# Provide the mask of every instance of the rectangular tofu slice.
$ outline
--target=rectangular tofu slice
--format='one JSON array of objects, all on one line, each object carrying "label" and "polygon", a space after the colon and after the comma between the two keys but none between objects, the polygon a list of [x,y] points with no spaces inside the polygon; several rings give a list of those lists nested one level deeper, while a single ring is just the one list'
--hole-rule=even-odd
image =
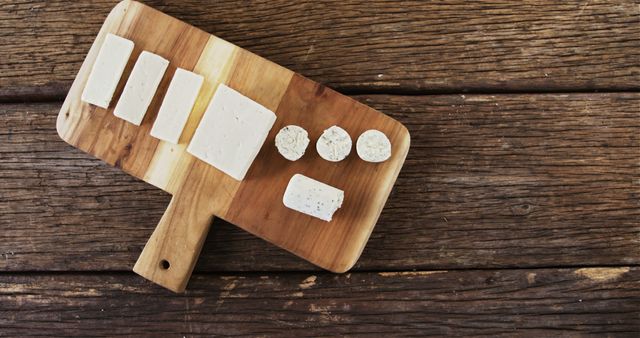
[{"label": "rectangular tofu slice", "polygon": [[108,108],[119,81],[127,64],[134,46],[134,42],[110,33],[108,33],[101,47],[94,63],[86,84],[81,96],[82,101],[95,105],[102,108]]},{"label": "rectangular tofu slice", "polygon": [[323,220],[328,222],[332,220],[333,213],[341,207],[344,197],[344,192],[341,190],[326,184],[297,173],[290,180],[283,196],[283,202],[286,207]]},{"label": "rectangular tofu slice", "polygon": [[177,68],[166,93],[153,126],[150,133],[153,137],[175,144],[177,144],[196,100],[204,79],[202,76],[181,68]]},{"label": "rectangular tofu slice", "polygon": [[127,81],[123,92],[114,110],[114,115],[136,125],[140,125],[153,98],[167,68],[170,62],[158,55],[145,51],[143,51],[138,58]]},{"label": "rectangular tofu slice", "polygon": [[276,115],[272,111],[225,85],[220,83],[188,147],[187,151],[203,161],[211,165],[239,181],[243,180],[248,170],[258,153],[276,119]]}]

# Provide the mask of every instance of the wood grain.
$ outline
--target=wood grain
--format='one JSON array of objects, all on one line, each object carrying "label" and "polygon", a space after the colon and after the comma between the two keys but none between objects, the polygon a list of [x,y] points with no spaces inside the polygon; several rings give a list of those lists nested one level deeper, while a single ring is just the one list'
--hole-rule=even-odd
[{"label": "wood grain", "polygon": [[[335,124],[343,128],[354,138],[370,128],[382,131],[391,141],[391,157],[383,163],[373,164],[363,161],[354,154],[339,162],[330,162],[323,159],[312,150],[308,151],[303,158],[293,163],[280,155],[275,147],[264,147],[252,165],[247,180],[240,185],[227,211],[217,216],[310,261],[319,266],[334,272],[345,272],[355,264],[365,246],[389,195],[409,150],[410,139],[406,128],[392,118],[335,91],[298,75],[294,75],[275,112],[279,117],[267,138],[266,144],[274,144],[275,136],[280,129],[288,125],[304,126],[311,140],[318,140],[323,131]],[[298,172],[345,191],[345,196],[340,211],[335,214],[330,223],[286,208],[281,202],[289,180]]]},{"label": "wood grain", "polygon": [[6,336],[44,335],[103,336],[194,336],[198,335],[287,336],[416,336],[450,336],[473,335],[546,337],[551,336],[632,336],[640,331],[640,269],[624,267],[612,268],[566,269],[435,271],[332,274],[300,274],[194,275],[187,295],[175,295],[130,274],[104,275],[70,274],[0,275],[0,326]]},{"label": "wood grain", "polygon": [[[182,292],[195,265],[213,216],[222,218],[329,271],[342,272],[350,269],[358,259],[375,225],[407,154],[410,141],[407,129],[395,120],[369,107],[267,60],[138,2],[122,1],[112,9],[77,75],[58,115],[57,130],[61,138],[70,144],[138,178],[154,177],[149,183],[168,182],[167,186],[157,186],[173,195],[172,201],[134,267],[135,272],[176,292]],[[103,109],[81,102],[80,95],[99,50],[107,33],[113,33],[135,42],[134,57],[143,50],[165,56],[172,64],[191,70],[205,78],[206,83],[195,105],[196,112],[188,117],[187,128],[197,125],[218,84],[223,82],[254,101],[275,112],[278,118],[244,180],[238,181],[184,151],[192,133],[190,128],[169,155],[149,133],[169,79],[165,77],[139,128],[115,117],[112,112],[113,106]],[[332,125],[339,125],[354,137],[369,129],[376,129],[386,134],[392,144],[392,156],[382,164],[371,164],[353,156],[339,163],[329,163],[312,151],[302,160],[294,163],[282,158],[273,145],[275,136],[279,129],[288,124],[302,125],[314,139]],[[290,178],[298,172],[345,191],[345,199],[341,211],[328,223],[286,208],[280,201]],[[210,66],[217,63],[226,72]],[[124,70],[123,79],[128,76],[130,68]],[[220,54],[229,54],[227,59],[221,60]]]},{"label": "wood grain", "polygon": [[[144,178],[152,177],[151,183],[167,182],[167,185],[157,185],[163,189],[173,194],[172,202],[142,252],[134,267],[135,272],[176,292],[184,291],[209,230],[210,222],[214,215],[224,215],[229,208],[235,193],[242,184],[187,153],[186,148],[212,96],[220,83],[233,83],[233,87],[269,109],[275,111],[293,75],[291,71],[287,70],[216,37],[210,36],[193,70],[206,79],[194,111],[189,119],[178,146],[164,144],[154,155],[149,167],[145,168]],[[175,21],[174,25],[185,25]]]},{"label": "wood grain", "polygon": [[[367,247],[355,270],[515,267],[618,265],[639,264],[640,208],[639,116],[640,94],[621,94],[389,96],[361,96],[357,98],[403,122],[413,134],[412,149]],[[72,148],[56,138],[54,124],[59,104],[0,105],[0,122],[6,127],[0,136],[0,259],[0,269],[4,271],[129,270],[170,200],[170,196]],[[218,219],[206,242],[196,271],[261,271],[312,270],[311,265]]]},{"label": "wood grain", "polygon": [[[355,336],[444,335],[636,337],[640,330],[639,213],[640,205],[640,94],[531,95],[359,96],[361,100],[407,124],[414,137],[408,161],[356,269],[398,272],[340,274],[276,272],[317,268],[217,218],[195,271],[266,271],[223,275],[195,274],[186,295],[174,295],[133,275],[129,270],[171,199],[169,195],[63,143],[55,134],[55,115],[61,103],[0,105],[0,281],[0,336],[228,335]],[[416,94],[446,92],[639,91],[640,78],[640,13],[635,1],[502,2],[361,0],[337,3],[310,1],[150,1],[146,3],[341,91]],[[66,1],[0,1],[0,102],[62,100],[114,0]],[[171,184],[165,174],[145,177],[159,187]],[[422,271],[441,268],[465,269],[503,267],[499,270]],[[585,266],[578,269],[521,269],[520,267]],[[157,150],[168,154],[175,149],[161,143]]]},{"label": "wood grain", "polygon": [[[314,1],[247,1],[240,5],[234,0],[218,1],[212,4],[197,0],[174,2],[155,0],[147,3],[165,12],[322,83],[343,91],[415,92],[506,91],[547,91],[636,90],[640,88],[640,14],[635,1],[627,0],[588,2],[574,0],[560,3],[556,1],[517,2],[492,1],[476,2],[453,0],[441,2],[406,1],[399,3],[382,0],[344,2],[339,4]],[[1,100],[63,99],[104,18],[117,1],[112,0],[78,1],[72,2],[23,0],[0,3],[0,43],[5,57],[1,58],[0,96]]]}]

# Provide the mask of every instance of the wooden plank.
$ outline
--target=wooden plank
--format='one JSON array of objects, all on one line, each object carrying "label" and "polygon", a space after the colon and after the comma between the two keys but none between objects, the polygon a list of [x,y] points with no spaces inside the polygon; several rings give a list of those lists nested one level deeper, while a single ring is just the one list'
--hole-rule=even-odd
[{"label": "wooden plank", "polygon": [[[457,0],[436,3],[419,1],[396,3],[383,0],[328,3],[313,1],[256,1],[239,5],[233,0],[220,1],[213,5],[205,1],[191,0],[170,3],[155,0],[146,2],[172,15],[315,80],[340,90],[412,92],[608,90],[635,90],[640,88],[640,17],[635,1],[623,0],[596,2],[571,1],[516,2],[469,2]],[[81,2],[27,0],[0,4],[0,39],[4,56],[1,60],[0,100],[48,99],[64,97],[102,22],[116,1],[104,0]]]},{"label": "wooden plank", "polygon": [[[640,230],[640,169],[639,94],[621,94],[417,96],[362,96],[357,98],[406,124],[412,135],[412,146],[405,166],[356,269],[376,270],[493,267],[537,267],[571,265],[624,265],[640,263],[640,247],[636,244]],[[169,196],[76,150],[59,140],[55,131],[55,118],[59,104],[0,105],[0,122],[6,127],[0,136],[0,245],[0,269],[4,271],[59,270],[129,270],[169,202]],[[312,266],[222,221],[214,221],[196,271],[309,270]]]},{"label": "wooden plank", "polygon": [[339,335],[378,336],[385,334],[396,336],[459,336],[464,334],[502,336],[629,336],[640,331],[640,268],[619,267],[609,268],[453,271],[437,271],[330,274],[303,274],[193,275],[187,295],[174,295],[131,274],[103,275],[76,274],[0,275],[0,325],[3,336],[52,335],[96,336],[133,335],[191,336],[198,335],[231,335],[256,336],[277,335],[318,337]]}]

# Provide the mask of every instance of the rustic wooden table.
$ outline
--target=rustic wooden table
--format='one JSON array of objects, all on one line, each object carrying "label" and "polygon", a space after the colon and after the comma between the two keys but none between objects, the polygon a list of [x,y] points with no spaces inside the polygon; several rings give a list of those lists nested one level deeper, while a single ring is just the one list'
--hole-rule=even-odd
[{"label": "rustic wooden table", "polygon": [[361,260],[349,274],[329,274],[224,222],[216,219],[186,294],[177,296],[129,272],[171,197],[65,144],[56,134],[55,117],[68,88],[113,1],[70,2],[25,0],[0,2],[0,140],[0,336],[55,335],[294,335],[451,335],[474,334],[515,336],[588,335],[632,336],[640,332],[640,13],[637,1],[540,1],[525,3],[447,1],[435,3],[374,0],[327,3],[315,1],[147,1],[155,7],[367,103],[404,123],[411,131],[413,148]]}]

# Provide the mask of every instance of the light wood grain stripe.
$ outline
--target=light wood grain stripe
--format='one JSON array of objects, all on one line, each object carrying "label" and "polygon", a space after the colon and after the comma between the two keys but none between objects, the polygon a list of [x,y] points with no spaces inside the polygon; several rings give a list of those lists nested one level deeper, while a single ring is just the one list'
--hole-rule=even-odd
[{"label": "light wood grain stripe", "polygon": [[166,142],[160,141],[152,160],[144,176],[144,180],[170,193],[175,193],[184,179],[188,167],[192,165],[195,159],[186,149],[215,91],[220,83],[226,83],[231,73],[238,48],[232,44],[218,38],[211,36],[198,61],[193,71],[204,77],[204,83],[177,145]]}]

